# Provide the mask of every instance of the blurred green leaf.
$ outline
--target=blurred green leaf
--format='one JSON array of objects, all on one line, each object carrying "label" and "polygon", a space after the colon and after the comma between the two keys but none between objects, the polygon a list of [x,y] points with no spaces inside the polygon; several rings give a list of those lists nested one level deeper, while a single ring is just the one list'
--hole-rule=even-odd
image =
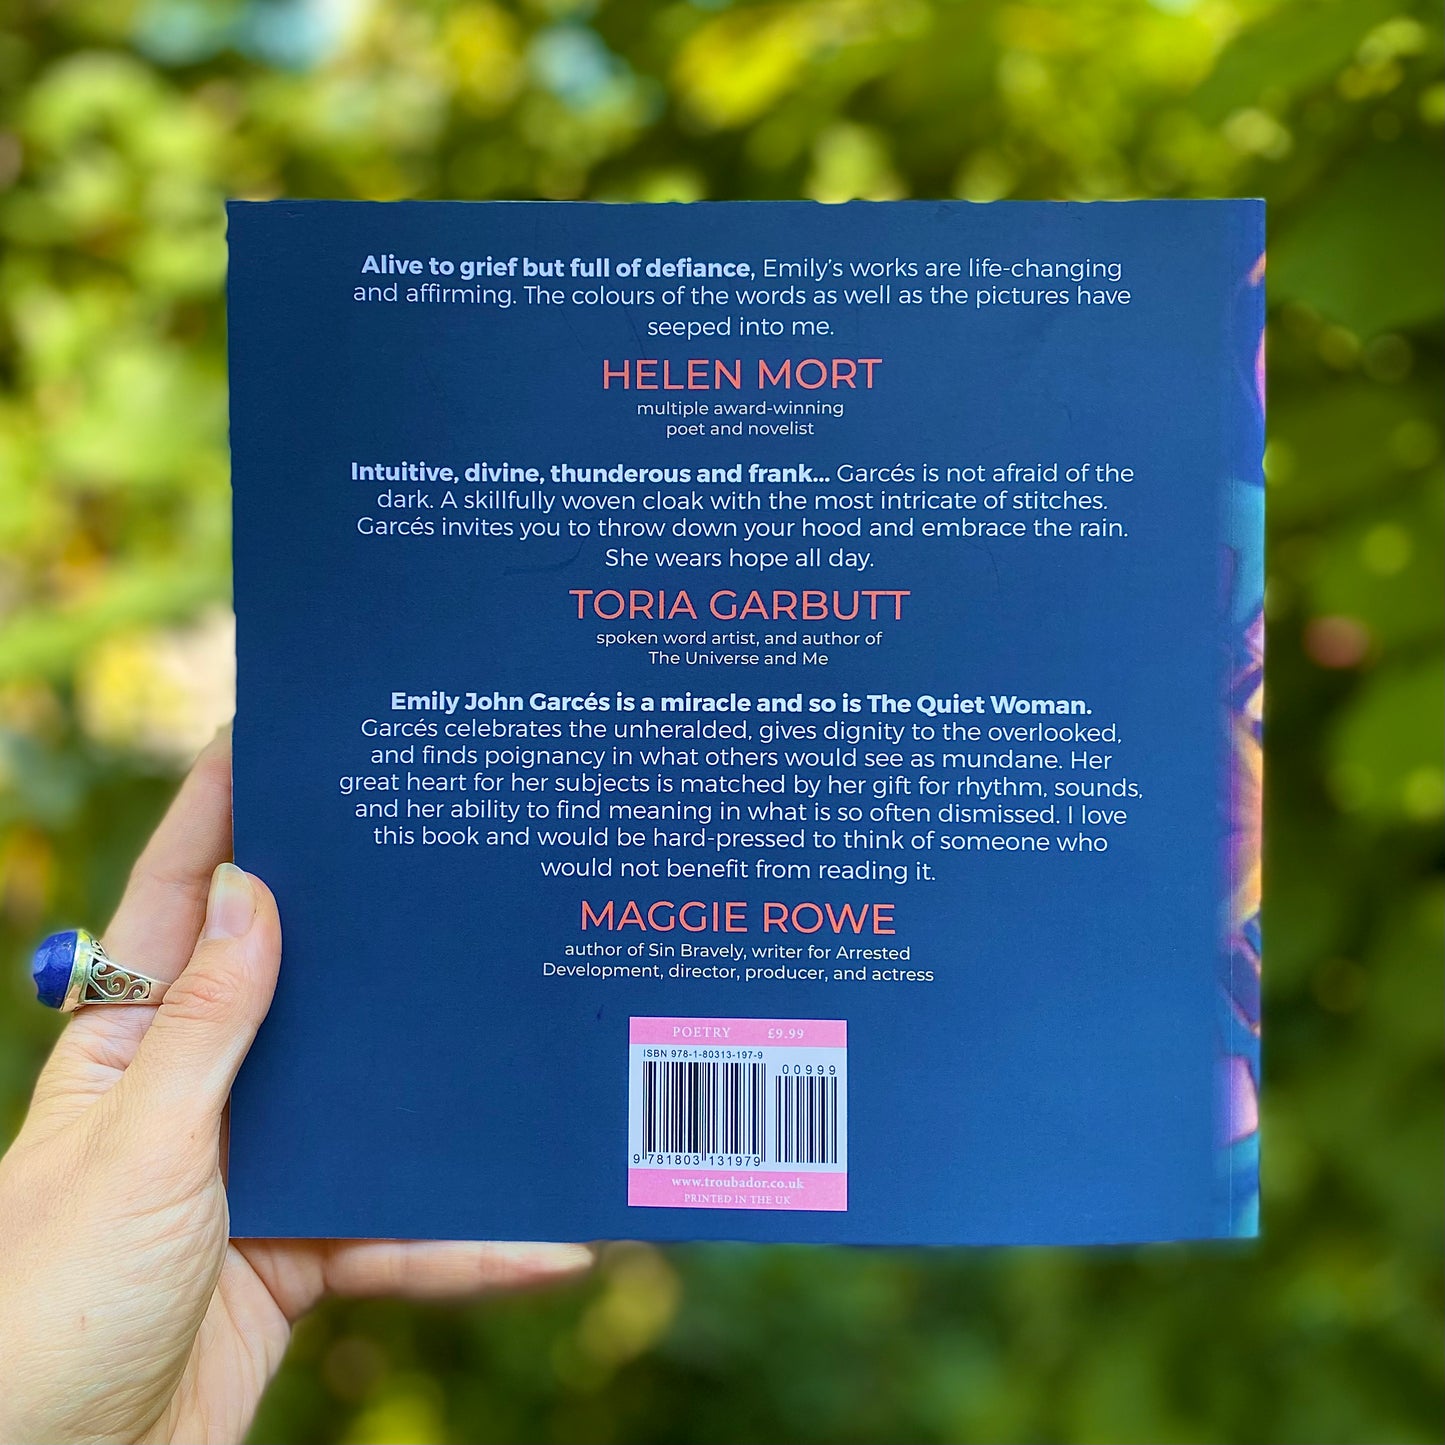
[{"label": "blurred green leaf", "polygon": [[1307,590],[1314,613],[1354,619],[1368,631],[1373,648],[1386,648],[1434,641],[1441,635],[1441,597],[1445,595],[1445,560],[1431,541],[1445,528],[1445,487],[1437,475],[1426,485],[1417,485],[1405,496],[1372,510],[1366,519],[1352,517],[1330,529],[1315,548]]},{"label": "blurred green leaf", "polygon": [[1373,27],[1395,15],[1401,9],[1397,0],[1306,0],[1295,4],[1278,6],[1259,23],[1246,28],[1220,58],[1218,65],[1194,94],[1194,107],[1203,119],[1217,124],[1233,112],[1270,98],[1284,102],[1333,80],[1354,56],[1361,40]]},{"label": "blurred green leaf", "polygon": [[1415,821],[1433,823],[1445,815],[1445,773],[1441,760],[1440,739],[1445,729],[1445,665],[1436,657],[1418,665],[1393,667],[1367,679],[1355,699],[1342,712],[1333,729],[1329,752],[1332,788],[1344,808],[1374,822]]},{"label": "blurred green leaf", "polygon": [[1368,145],[1324,182],[1306,214],[1273,228],[1270,241],[1270,287],[1276,298],[1306,304],[1361,336],[1418,325],[1439,316],[1445,300],[1440,241],[1445,233],[1445,197],[1440,184],[1439,154],[1428,149],[1391,143]]}]

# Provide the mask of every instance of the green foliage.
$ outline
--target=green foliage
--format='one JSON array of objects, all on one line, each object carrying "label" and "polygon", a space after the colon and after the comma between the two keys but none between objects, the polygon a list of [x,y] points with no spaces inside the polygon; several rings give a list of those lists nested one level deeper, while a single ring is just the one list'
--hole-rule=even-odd
[{"label": "green foliage", "polygon": [[[225,709],[228,512],[222,305],[224,196],[715,198],[1060,197],[1263,194],[1271,201],[1270,683],[1266,927],[1265,1241],[1255,1248],[917,1253],[747,1248],[611,1249],[595,1282],[566,1295],[442,1311],[373,1304],[330,1307],[307,1324],[255,1431],[262,1441],[1434,1441],[1440,1432],[1441,711],[1442,353],[1440,133],[1445,114],[1437,7],[1397,0],[694,0],[534,0],[527,4],[293,0],[12,0],[0,39],[0,949],[18,962],[48,924],[102,920],[186,750]],[[0,1137],[13,1130],[52,1028],[17,981],[0,986]]]}]

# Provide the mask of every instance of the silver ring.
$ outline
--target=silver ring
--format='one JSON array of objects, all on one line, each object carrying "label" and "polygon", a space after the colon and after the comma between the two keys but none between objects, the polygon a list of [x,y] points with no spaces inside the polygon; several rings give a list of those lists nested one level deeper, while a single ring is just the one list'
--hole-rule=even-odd
[{"label": "silver ring", "polygon": [[149,975],[121,966],[111,959],[97,938],[85,929],[73,929],[50,935],[36,949],[32,966],[32,976],[40,1003],[63,1012],[72,1012],[81,1007],[99,1004],[130,1004],[159,1005],[170,985]]}]

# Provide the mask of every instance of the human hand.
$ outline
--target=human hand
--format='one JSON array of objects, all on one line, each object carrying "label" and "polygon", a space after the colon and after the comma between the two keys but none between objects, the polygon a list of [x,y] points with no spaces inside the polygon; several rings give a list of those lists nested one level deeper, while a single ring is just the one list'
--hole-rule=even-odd
[{"label": "human hand", "polygon": [[230,863],[230,742],[220,738],[203,753],[136,866],[105,941],[114,958],[173,984],[160,1006],[108,1005],[81,1009],[68,1023],[40,1077],[22,1130],[0,1163],[0,1442],[124,1441],[240,1441],[285,1351],[293,1323],[327,1294],[452,1297],[558,1279],[587,1267],[591,1252],[579,1245],[329,1240],[229,1241],[222,1149],[223,1119],[231,1084],[272,999],[281,954],[280,922],[270,889]]}]

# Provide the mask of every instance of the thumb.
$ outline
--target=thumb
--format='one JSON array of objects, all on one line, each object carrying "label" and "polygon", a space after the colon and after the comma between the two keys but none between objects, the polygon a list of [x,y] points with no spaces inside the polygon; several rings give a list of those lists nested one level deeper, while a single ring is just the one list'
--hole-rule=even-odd
[{"label": "thumb", "polygon": [[219,1121],[235,1076],[274,997],[281,943],[279,916],[272,893],[262,882],[230,863],[222,863],[212,875],[203,930],[189,963],[169,989],[121,1082],[126,1091],[139,1091],[156,1118],[174,1117],[173,1111],[202,1112],[205,1119]]}]

